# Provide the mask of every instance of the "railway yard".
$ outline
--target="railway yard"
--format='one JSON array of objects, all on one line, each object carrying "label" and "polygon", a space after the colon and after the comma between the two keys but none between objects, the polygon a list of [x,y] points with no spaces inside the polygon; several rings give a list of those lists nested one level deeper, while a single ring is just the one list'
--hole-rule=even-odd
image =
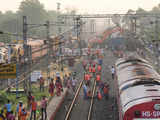
[{"label": "railway yard", "polygon": [[[83,89],[81,89],[78,98],[77,96],[77,101],[75,101],[74,106],[70,114],[70,116],[68,119],[73,120],[77,119],[78,120],[87,119],[87,120],[91,119],[92,120],[104,119],[111,120],[118,120],[118,112],[116,100],[116,95],[114,87],[114,80],[112,80],[111,73],[111,66],[114,65],[114,60],[115,62],[116,58],[112,53],[111,51],[105,51],[105,55],[102,67],[102,81],[105,82],[109,83],[110,88],[109,95],[109,99],[107,100],[104,98],[100,101],[95,98],[93,100],[92,109],[90,112],[91,103],[92,99],[84,100],[83,96]],[[66,117],[68,110],[73,98],[72,91],[70,91],[66,97],[62,106],[62,107],[57,114],[55,119],[62,120],[66,119],[67,120],[65,117]],[[80,73],[77,75],[79,82],[82,80],[83,80],[83,75],[82,77],[84,71],[82,67],[81,68],[79,71],[76,72]],[[94,81],[92,78],[92,85],[94,88]],[[74,66],[79,68],[79,65],[76,66]],[[90,114],[91,114],[89,119],[89,115]]]},{"label": "railway yard", "polygon": [[0,120],[160,120],[160,97],[159,93],[160,89],[160,31],[160,4],[149,11],[140,8],[137,10],[128,9],[128,12],[121,14],[114,13],[108,14],[93,14],[86,12],[88,14],[79,14],[76,9],[66,8],[64,11],[60,9],[61,3],[57,3],[57,10],[46,10],[40,0],[22,0],[17,12],[8,11],[4,13],[0,11]]}]

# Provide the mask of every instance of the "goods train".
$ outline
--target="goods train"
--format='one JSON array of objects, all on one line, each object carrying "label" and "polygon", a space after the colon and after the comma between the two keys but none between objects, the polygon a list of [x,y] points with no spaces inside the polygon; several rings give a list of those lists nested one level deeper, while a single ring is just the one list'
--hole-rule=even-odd
[{"label": "goods train", "polygon": [[115,79],[117,91],[117,99],[119,110],[119,120],[160,120],[160,76],[149,62],[137,56],[128,56],[130,57],[122,58],[118,59],[115,64]]},{"label": "goods train", "polygon": [[[39,58],[44,56],[47,55],[48,49],[48,45],[45,40],[28,40],[27,45],[31,46],[32,60],[33,62],[37,62],[35,61],[39,59]],[[15,45],[11,46],[12,50],[11,56],[11,60],[16,61],[18,61],[22,63],[24,62],[23,55],[24,57],[24,53],[23,44],[13,44]],[[53,44],[55,44],[53,48],[54,51],[57,51],[58,48],[59,38],[56,37],[56,38],[53,37],[55,36],[51,36],[51,39],[55,39],[53,42]]]},{"label": "goods train", "polygon": [[[33,62],[37,60],[39,58],[47,54],[47,45],[44,44],[44,40],[39,40],[35,41],[31,41],[27,42],[27,45],[31,46],[32,50],[31,48],[32,56],[32,60]],[[13,44],[15,45],[11,45],[11,52],[12,50],[11,55],[11,61],[18,61],[22,63],[24,62],[24,53],[23,44]]]}]

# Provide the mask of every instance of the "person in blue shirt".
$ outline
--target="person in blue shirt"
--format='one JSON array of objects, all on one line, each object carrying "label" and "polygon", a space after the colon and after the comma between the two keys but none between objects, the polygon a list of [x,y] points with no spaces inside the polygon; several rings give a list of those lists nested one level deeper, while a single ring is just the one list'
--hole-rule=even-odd
[{"label": "person in blue shirt", "polygon": [[8,100],[8,102],[5,106],[7,109],[7,113],[10,113],[11,112],[11,108],[12,106],[10,102],[10,100]]},{"label": "person in blue shirt", "polygon": [[83,86],[84,99],[87,99],[87,87],[85,83]]}]

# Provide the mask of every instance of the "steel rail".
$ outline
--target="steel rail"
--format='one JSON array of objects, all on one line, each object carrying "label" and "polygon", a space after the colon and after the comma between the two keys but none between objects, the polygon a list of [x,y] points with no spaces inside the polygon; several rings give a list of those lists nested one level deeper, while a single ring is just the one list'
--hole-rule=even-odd
[{"label": "steel rail", "polygon": [[69,117],[73,108],[75,102],[77,97],[78,97],[80,91],[84,80],[82,80],[77,90],[73,100],[70,106],[66,116],[65,119],[65,120],[69,120]]},{"label": "steel rail", "polygon": [[91,120],[92,109],[93,107],[94,100],[94,96],[96,89],[96,79],[94,82],[94,87],[92,91],[92,96],[89,110],[87,120]]}]

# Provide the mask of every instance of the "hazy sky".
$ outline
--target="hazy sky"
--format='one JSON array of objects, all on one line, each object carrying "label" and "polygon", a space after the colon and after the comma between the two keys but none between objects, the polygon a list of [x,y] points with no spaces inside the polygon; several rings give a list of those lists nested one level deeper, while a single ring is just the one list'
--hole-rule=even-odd
[{"label": "hazy sky", "polygon": [[[154,6],[158,5],[160,2],[160,0],[40,0],[40,2],[44,4],[44,5],[47,10],[56,10],[56,3],[59,2],[61,3],[61,8],[62,12],[65,8],[70,8],[68,7],[79,9],[77,10],[81,13],[123,13],[127,11],[128,9],[132,9],[135,10],[140,7],[144,9],[149,10]],[[22,0],[0,0],[0,11],[6,12],[4,11],[8,10],[11,10],[16,11],[18,8]]]}]

